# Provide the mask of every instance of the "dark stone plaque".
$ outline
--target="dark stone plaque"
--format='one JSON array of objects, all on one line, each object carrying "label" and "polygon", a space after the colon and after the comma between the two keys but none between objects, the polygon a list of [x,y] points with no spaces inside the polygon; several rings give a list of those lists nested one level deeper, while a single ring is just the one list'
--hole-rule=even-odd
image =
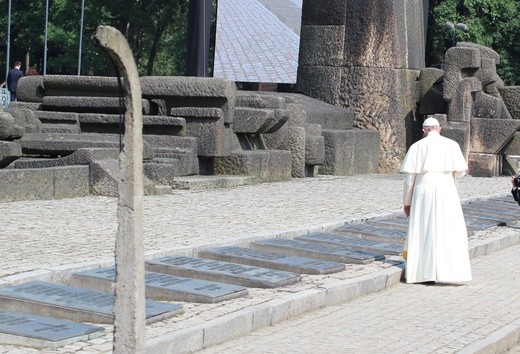
[{"label": "dark stone plaque", "polygon": [[403,246],[399,244],[382,242],[334,234],[317,232],[295,238],[302,241],[325,243],[336,245],[360,251],[375,253],[380,253],[390,255],[400,255],[402,252]]},{"label": "dark stone plaque", "polygon": [[328,274],[341,271],[345,269],[344,264],[333,262],[295,256],[289,256],[275,253],[256,250],[248,248],[244,248],[229,246],[205,250],[200,252],[200,256],[213,259],[251,265],[299,273],[312,274]]},{"label": "dark stone plaque", "polygon": [[340,227],[334,230],[342,233],[346,233],[349,235],[361,237],[375,240],[386,241],[390,240],[393,242],[404,242],[406,238],[407,232],[406,230],[399,230],[381,226],[377,226],[371,225],[364,223],[358,224],[348,224]]},{"label": "dark stone plaque", "polygon": [[484,211],[488,212],[492,215],[498,215],[520,219],[519,212],[518,208],[514,207],[510,207],[506,205],[505,206],[497,205],[496,203],[492,204],[486,203],[469,203],[463,206],[464,210],[471,210]]},{"label": "dark stone plaque", "polygon": [[271,239],[259,240],[250,244],[254,247],[268,252],[276,252],[312,258],[323,259],[336,262],[364,264],[372,262],[375,260],[383,260],[385,255],[352,250],[342,247],[327,245],[316,243],[312,243],[286,239],[276,238]]},{"label": "dark stone plaque", "polygon": [[252,287],[271,288],[283,286],[289,284],[295,283],[301,280],[300,275],[296,273],[275,270],[253,266],[248,266],[234,263],[191,257],[177,256],[179,257],[168,257],[147,261],[146,264],[147,269],[157,272],[221,282],[227,282]]},{"label": "dark stone plaque", "polygon": [[484,210],[479,208],[463,206],[463,211],[464,215],[467,215],[471,217],[495,221],[498,223],[503,224],[519,219],[518,216],[514,216],[504,213],[500,213],[500,211],[496,211],[494,212],[490,210]]},{"label": "dark stone plaque", "polygon": [[488,222],[492,222],[496,225],[505,225],[506,222],[501,218],[500,217],[492,216],[488,215],[490,214],[482,214],[481,212],[477,212],[473,210],[463,210],[463,212],[465,219],[471,218],[471,219],[484,221]]},{"label": "dark stone plaque", "polygon": [[4,344],[21,345],[39,348],[54,348],[77,341],[93,338],[104,334],[104,328],[96,326],[29,314],[20,312],[0,310],[0,343]]},{"label": "dark stone plaque", "polygon": [[[19,285],[0,289],[0,304],[7,309],[48,315],[59,318],[82,322],[113,323],[113,305],[115,297],[110,293],[90,290],[58,284],[49,283],[40,281],[33,281]],[[163,303],[147,300],[146,305],[146,319],[150,321],[179,313],[183,309],[180,305]]]},{"label": "dark stone plaque", "polygon": [[377,219],[369,220],[365,222],[366,224],[376,226],[388,228],[392,228],[402,230],[406,230],[408,229],[409,219],[405,217],[391,217],[393,218]]},{"label": "dark stone plaque", "polygon": [[[392,217],[394,218],[376,219],[365,222],[370,225],[379,226],[385,226],[397,228],[407,231],[408,227],[409,219],[405,217]],[[470,214],[464,213],[466,224],[469,231],[473,231],[481,229],[485,229],[494,226],[500,225],[504,225],[504,223],[499,221],[493,221],[486,219],[480,219],[472,218]]]},{"label": "dark stone plaque", "polygon": [[499,204],[503,203],[510,206],[517,205],[518,207],[518,204],[514,199],[511,193],[507,193],[509,194],[503,196],[489,199],[487,200],[490,202]]},{"label": "dark stone plaque", "polygon": [[[242,286],[188,278],[160,273],[150,272],[145,272],[146,295],[157,300],[178,301],[195,302],[214,303],[246,295],[248,289]],[[116,276],[115,268],[111,267],[109,268],[100,268],[77,273],[74,275],[85,279],[89,279],[108,282],[109,287],[115,282]]]},{"label": "dark stone plaque", "polygon": [[481,219],[475,218],[473,217],[469,214],[464,213],[465,220],[466,226],[467,224],[468,229],[479,230],[480,228],[480,230],[496,226],[504,226],[505,222],[489,220],[490,219]]}]

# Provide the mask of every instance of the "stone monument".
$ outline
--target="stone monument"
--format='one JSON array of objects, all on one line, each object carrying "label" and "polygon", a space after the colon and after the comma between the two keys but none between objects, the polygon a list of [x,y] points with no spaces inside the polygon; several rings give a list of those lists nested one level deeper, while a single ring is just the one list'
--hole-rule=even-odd
[{"label": "stone monument", "polygon": [[114,353],[145,353],[145,293],[144,254],[142,226],[143,168],[142,164],[143,158],[141,90],[137,70],[132,53],[123,35],[114,28],[106,26],[99,26],[93,38],[107,52],[122,76],[122,88],[125,100],[125,131],[122,149],[119,160],[120,165],[118,211],[118,232],[116,238],[116,297],[114,305],[114,336],[113,345]]}]

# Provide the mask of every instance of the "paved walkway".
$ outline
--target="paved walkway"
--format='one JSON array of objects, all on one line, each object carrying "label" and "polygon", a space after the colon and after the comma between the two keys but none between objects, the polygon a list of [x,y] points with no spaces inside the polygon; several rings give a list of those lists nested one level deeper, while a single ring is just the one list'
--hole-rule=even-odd
[{"label": "paved walkway", "polygon": [[274,83],[295,83],[297,68],[300,37],[299,33],[301,13],[301,3],[287,0],[220,0],[218,6],[215,45],[214,69],[213,76],[235,81]]},{"label": "paved walkway", "polygon": [[[400,212],[402,205],[402,175],[363,175],[365,176],[332,177],[326,176],[216,190],[194,191],[178,191],[171,195],[144,197],[144,243],[147,258],[169,255],[192,254],[202,247],[239,243],[246,244],[249,240],[277,236],[294,236],[313,231],[329,229],[354,221]],[[0,203],[0,238],[2,242],[2,255],[0,259],[0,287],[33,279],[59,281],[72,271],[113,263],[115,237],[117,229],[116,215],[117,203],[116,198],[89,197],[59,200]],[[357,279],[369,280],[383,272],[397,274],[398,269],[381,261],[366,266],[352,265],[343,272],[327,276],[305,276],[300,284],[280,289],[252,289],[248,297],[217,304],[185,304],[185,314],[147,327],[147,343],[163,341],[196,328],[206,340],[212,328],[207,323],[213,323],[215,331],[219,332],[219,320],[238,313],[247,314],[249,309],[271,303],[275,299],[296,299],[304,294],[341,282],[361,285]],[[510,279],[504,290],[498,286],[485,290],[489,281],[481,280],[480,270],[475,269],[476,280],[468,285],[459,287],[428,287],[397,285],[390,288],[384,293],[393,294],[387,301],[388,306],[403,303],[420,295],[424,303],[415,302],[417,307],[427,308],[427,301],[433,301],[436,293],[439,298],[453,300],[463,296],[468,290],[488,292],[486,296],[474,295],[474,307],[441,308],[454,311],[453,319],[473,330],[472,322],[460,319],[465,316],[473,320],[490,318],[485,328],[495,331],[506,323],[493,319],[476,307],[481,303],[487,308],[494,294],[504,300],[496,301],[502,321],[518,319],[514,306],[520,293],[518,277]],[[510,186],[509,177],[484,178],[464,177],[459,184],[459,192],[463,200],[467,200],[507,194]],[[377,333],[384,327],[402,328],[406,336],[425,327],[405,327],[406,322],[416,317],[401,309],[385,312],[385,301],[376,306],[377,300],[371,296],[354,300],[363,304],[364,299],[379,309],[367,316]],[[506,270],[518,270],[518,247],[497,254],[499,262],[489,258],[476,258],[474,266],[483,268],[482,277],[490,275],[485,270],[501,277],[507,277]],[[87,342],[81,342],[43,353],[105,353],[111,350],[111,326],[105,326],[107,334],[103,337]],[[479,238],[501,239],[504,233],[518,238],[519,230],[512,228],[498,228],[476,236],[470,243],[480,242]],[[316,327],[314,331],[333,332],[339,321],[342,327],[355,326],[359,322],[340,318],[323,329]],[[40,353],[40,351],[16,348],[0,345],[0,353]],[[422,317],[438,329],[434,316],[435,308],[429,308]],[[393,316],[393,321],[375,321],[381,316]],[[351,305],[337,307],[343,311],[349,311]],[[409,295],[401,300],[401,288]],[[184,343],[196,343],[195,336]],[[355,311],[344,314],[349,317],[355,315]],[[443,333],[452,332],[452,325]],[[474,341],[480,338],[469,336]]]}]

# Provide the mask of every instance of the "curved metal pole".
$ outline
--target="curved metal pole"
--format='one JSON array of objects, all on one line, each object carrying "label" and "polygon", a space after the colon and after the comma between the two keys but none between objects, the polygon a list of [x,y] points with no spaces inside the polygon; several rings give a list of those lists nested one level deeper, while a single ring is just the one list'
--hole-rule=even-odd
[{"label": "curved metal pole", "polygon": [[84,0],[82,0],[81,11],[80,31],[79,38],[79,45],[78,64],[78,71],[77,75],[80,76],[81,74],[81,67],[82,47],[82,36],[83,32],[84,12]]},{"label": "curved metal pole", "polygon": [[10,47],[11,27],[11,0],[9,0],[8,7],[8,30],[7,41],[6,60],[6,76],[5,78],[7,82],[7,77],[9,72],[10,60]]},{"label": "curved metal pole", "polygon": [[46,0],[46,4],[45,21],[45,29],[44,48],[44,58],[43,71],[43,75],[46,75],[47,69],[47,49],[48,29],[48,16],[49,4],[49,0]]}]

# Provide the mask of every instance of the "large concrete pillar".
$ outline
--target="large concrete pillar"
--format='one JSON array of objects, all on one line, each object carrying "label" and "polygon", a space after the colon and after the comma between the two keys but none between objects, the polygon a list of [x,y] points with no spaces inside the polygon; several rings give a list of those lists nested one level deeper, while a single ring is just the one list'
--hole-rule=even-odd
[{"label": "large concrete pillar", "polygon": [[304,94],[341,107],[348,107],[354,111],[355,117],[354,125],[359,128],[379,130],[381,138],[381,156],[379,166],[380,172],[396,172],[406,150],[407,130],[415,116],[416,100],[416,82],[420,69],[424,67],[425,35],[423,1],[396,0],[303,0],[302,23],[297,86],[297,90]]}]

